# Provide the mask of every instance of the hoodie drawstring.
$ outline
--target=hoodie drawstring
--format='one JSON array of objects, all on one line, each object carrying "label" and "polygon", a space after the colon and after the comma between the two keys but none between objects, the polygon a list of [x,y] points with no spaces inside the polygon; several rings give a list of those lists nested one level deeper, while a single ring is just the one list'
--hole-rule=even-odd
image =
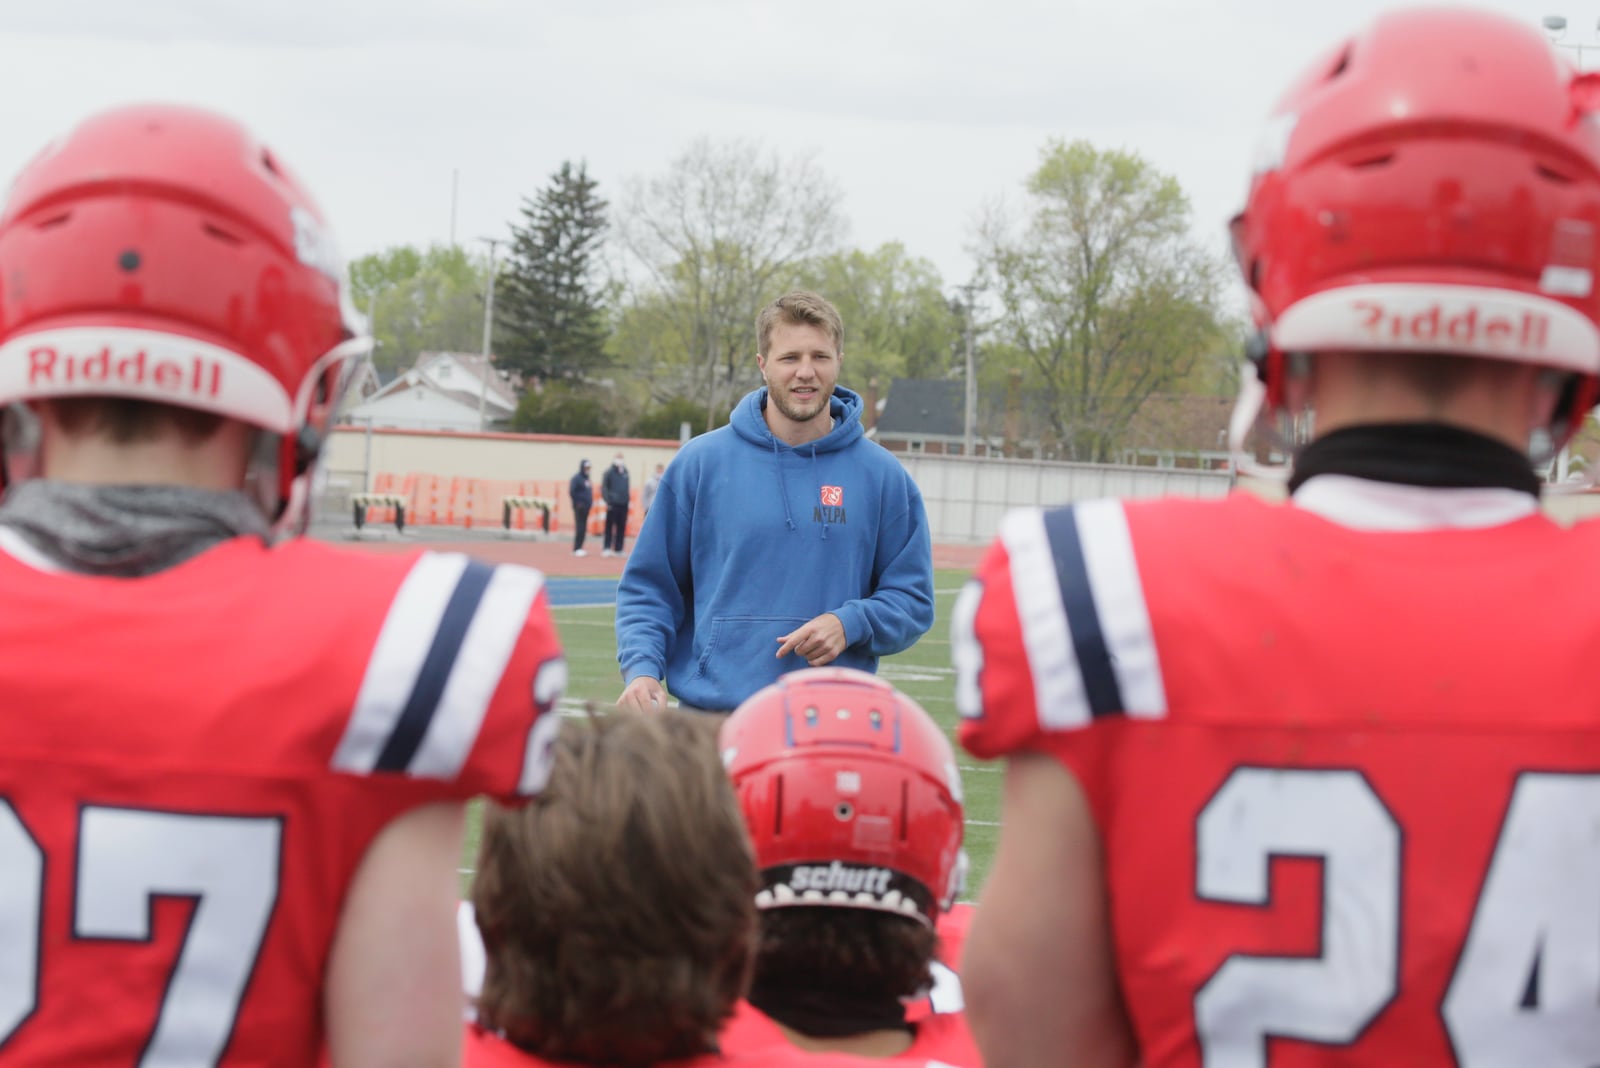
[{"label": "hoodie drawstring", "polygon": [[[811,454],[813,470],[813,479],[818,487],[819,496],[821,491],[821,480],[817,460],[817,450],[814,442],[811,448]],[[828,539],[828,530],[830,523],[827,513],[823,512],[823,516],[821,537],[823,541]]]},{"label": "hoodie drawstring", "polygon": [[777,441],[775,437],[772,442],[775,463],[779,474],[780,494],[784,508],[787,526],[790,531],[797,531],[797,526],[792,517],[788,500],[786,480],[784,474],[782,461]]}]

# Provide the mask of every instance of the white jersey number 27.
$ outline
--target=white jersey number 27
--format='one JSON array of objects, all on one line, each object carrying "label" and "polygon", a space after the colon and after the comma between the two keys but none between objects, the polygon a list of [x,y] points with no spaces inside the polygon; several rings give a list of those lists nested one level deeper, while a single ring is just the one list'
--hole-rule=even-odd
[{"label": "white jersey number 27", "polygon": [[[1237,768],[1198,816],[1196,894],[1207,901],[1268,905],[1271,861],[1276,857],[1310,857],[1322,862],[1321,955],[1312,958],[1232,955],[1197,993],[1194,1005],[1197,1031],[1206,1068],[1265,1068],[1270,1037],[1342,1047],[1354,1043],[1399,993],[1402,839],[1398,823],[1365,778],[1353,770]],[[1541,1068],[1593,1068],[1600,1045],[1600,776],[1529,772],[1519,776],[1459,961],[1440,1010],[1459,1064],[1466,1068],[1540,1064]]]},{"label": "white jersey number 27", "polygon": [[[230,817],[88,805],[80,813],[73,938],[143,942],[151,937],[151,899],[167,895],[195,899],[194,914],[140,1064],[141,1068],[216,1064],[225,1048],[278,896],[282,823],[273,817]],[[41,945],[45,867],[43,852],[10,803],[0,797],[0,947],[0,1061],[9,1039],[36,1011],[42,966]]]}]

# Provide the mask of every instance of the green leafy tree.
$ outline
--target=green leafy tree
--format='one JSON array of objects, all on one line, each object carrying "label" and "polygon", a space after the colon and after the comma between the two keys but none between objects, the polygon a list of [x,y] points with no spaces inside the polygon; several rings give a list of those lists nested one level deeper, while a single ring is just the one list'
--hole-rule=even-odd
[{"label": "green leafy tree", "polygon": [[646,412],[635,421],[631,433],[635,437],[678,440],[682,424],[689,424],[692,436],[727,424],[729,413],[720,413],[709,428],[703,425],[705,413],[702,406],[696,399],[689,397],[676,397],[655,406]]},{"label": "green leafy tree", "polygon": [[496,330],[495,344],[500,365],[540,379],[582,377],[607,363],[605,344],[608,331],[598,259],[608,227],[606,202],[596,194],[598,183],[588,175],[585,165],[565,162],[534,198],[524,198],[521,223],[512,227],[511,255],[499,276],[495,308]]},{"label": "green leafy tree", "polygon": [[962,308],[953,307],[945,294],[941,275],[930,261],[910,256],[897,241],[871,251],[853,250],[822,257],[805,270],[802,283],[829,298],[839,308],[845,327],[844,383],[858,389],[875,376],[886,386],[892,377],[936,377],[946,375],[962,340]]},{"label": "green leafy tree", "polygon": [[[785,159],[750,142],[716,144],[702,139],[671,163],[665,175],[629,183],[617,223],[618,240],[633,269],[634,304],[643,308],[656,359],[647,372],[657,397],[694,396],[700,400],[703,426],[710,427],[756,379],[754,321],[760,307],[797,282],[808,260],[836,249],[843,230],[839,187],[808,158]],[[645,332],[630,326],[631,339]]]},{"label": "green leafy tree", "polygon": [[424,250],[409,246],[399,246],[360,258],[350,265],[352,299],[359,310],[368,315],[378,344],[373,361],[380,369],[393,370],[411,366],[419,353],[435,351],[479,352],[481,347],[486,259],[455,246],[435,245]]},{"label": "green leafy tree", "polygon": [[1190,236],[1190,205],[1178,182],[1131,152],[1098,149],[1088,143],[1053,140],[1044,147],[1039,166],[1026,181],[1027,203],[1020,221],[995,211],[981,226],[981,254],[1001,310],[992,328],[997,340],[1024,358],[1032,387],[1046,398],[1052,432],[1073,460],[1110,460],[1138,408],[1152,392],[1169,390],[1190,378],[1200,360],[1222,350],[1231,332],[1220,297],[1224,269],[1219,257]]},{"label": "green leafy tree", "polygon": [[529,389],[525,392],[511,421],[511,430],[520,432],[594,436],[609,436],[615,432],[615,423],[607,405],[602,387],[579,382],[560,380],[546,383],[541,390]]}]

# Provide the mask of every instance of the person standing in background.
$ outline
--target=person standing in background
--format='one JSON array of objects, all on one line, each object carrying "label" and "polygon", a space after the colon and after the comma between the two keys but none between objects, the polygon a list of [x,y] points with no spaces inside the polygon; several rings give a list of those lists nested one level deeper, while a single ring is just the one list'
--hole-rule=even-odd
[{"label": "person standing in background", "polygon": [[642,488],[641,495],[641,518],[648,515],[664,473],[664,464],[658,463],[654,471],[647,479]]},{"label": "person standing in background", "polygon": [[605,525],[603,535],[603,556],[622,556],[630,502],[630,477],[623,457],[619,451],[604,475],[602,481],[602,497],[606,507]]},{"label": "person standing in background", "polygon": [[586,534],[588,516],[593,502],[593,488],[589,473],[591,466],[589,459],[582,459],[579,470],[569,482],[569,494],[573,510],[575,527],[573,552],[574,556],[586,556],[587,552],[583,547]]}]

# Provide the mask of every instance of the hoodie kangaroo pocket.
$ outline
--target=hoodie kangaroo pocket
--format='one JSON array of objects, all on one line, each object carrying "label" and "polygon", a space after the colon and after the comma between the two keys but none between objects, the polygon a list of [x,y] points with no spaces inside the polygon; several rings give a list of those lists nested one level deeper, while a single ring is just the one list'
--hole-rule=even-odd
[{"label": "hoodie kangaroo pocket", "polygon": [[809,617],[771,616],[720,616],[714,618],[697,663],[694,678],[709,680],[730,691],[753,692],[779,676],[792,659],[805,663],[794,652],[780,661],[776,656],[778,639],[806,623]]}]

